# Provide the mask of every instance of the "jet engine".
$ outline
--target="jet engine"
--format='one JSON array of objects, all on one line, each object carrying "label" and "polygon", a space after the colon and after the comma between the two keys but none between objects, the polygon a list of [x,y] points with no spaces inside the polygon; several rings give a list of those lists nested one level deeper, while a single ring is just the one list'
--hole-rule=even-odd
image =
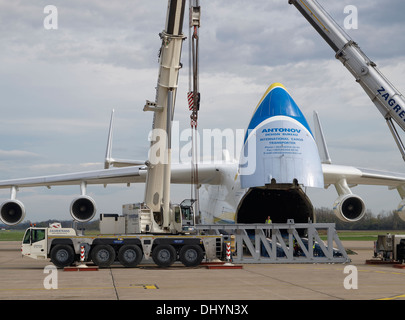
[{"label": "jet engine", "polygon": [[0,209],[0,217],[3,222],[7,225],[13,226],[18,224],[23,221],[24,218],[26,213],[25,208],[22,202],[18,200],[14,199],[11,199],[1,204]]},{"label": "jet engine", "polygon": [[95,216],[96,212],[96,206],[95,202],[91,197],[84,195],[81,196],[73,200],[70,206],[70,213],[74,220],[78,221],[79,222],[85,222],[89,221]]},{"label": "jet engine", "polygon": [[341,220],[345,222],[355,222],[360,220],[364,216],[365,212],[365,204],[363,200],[359,196],[352,194],[346,194],[338,197],[335,202],[333,206],[333,210],[336,216]]}]

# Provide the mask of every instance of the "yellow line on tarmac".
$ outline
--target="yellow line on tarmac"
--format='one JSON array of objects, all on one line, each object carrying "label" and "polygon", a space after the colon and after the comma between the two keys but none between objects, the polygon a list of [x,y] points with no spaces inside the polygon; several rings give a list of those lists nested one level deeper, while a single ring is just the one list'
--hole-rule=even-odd
[{"label": "yellow line on tarmac", "polygon": [[400,295],[392,297],[387,298],[377,299],[378,300],[394,300],[400,298],[405,298],[405,293],[404,295]]}]

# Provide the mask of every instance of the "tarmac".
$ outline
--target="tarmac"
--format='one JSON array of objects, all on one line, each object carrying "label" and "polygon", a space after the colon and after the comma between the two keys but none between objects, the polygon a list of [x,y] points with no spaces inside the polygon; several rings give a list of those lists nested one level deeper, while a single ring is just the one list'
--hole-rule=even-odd
[{"label": "tarmac", "polygon": [[195,300],[212,302],[219,300],[225,301],[288,300],[405,300],[405,269],[394,268],[392,264],[370,265],[365,262],[373,257],[373,242],[369,241],[342,242],[345,248],[353,250],[356,254],[348,255],[353,260],[347,264],[246,264],[240,269],[208,269],[203,266],[187,268],[180,264],[175,264],[168,268],[160,268],[152,264],[142,264],[135,268],[125,268],[119,265],[114,265],[109,268],[84,272],[80,271],[68,272],[61,269],[46,269],[53,265],[47,260],[36,260],[20,255],[20,242],[5,242],[0,242],[0,300],[152,300],[159,301],[160,305],[166,300],[183,302]]}]

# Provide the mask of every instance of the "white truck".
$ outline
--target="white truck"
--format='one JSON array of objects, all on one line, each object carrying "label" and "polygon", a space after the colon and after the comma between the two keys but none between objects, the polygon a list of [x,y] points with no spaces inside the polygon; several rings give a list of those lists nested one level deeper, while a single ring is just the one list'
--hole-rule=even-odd
[{"label": "white truck", "polygon": [[37,259],[49,259],[57,268],[63,268],[83,260],[84,263],[92,262],[101,268],[106,268],[117,262],[126,267],[136,267],[144,259],[149,260],[151,256],[153,260],[159,267],[168,267],[178,260],[188,267],[198,266],[203,259],[212,260],[223,257],[223,237],[219,235],[203,235],[193,234],[192,216],[193,212],[191,207],[176,206],[173,217],[177,225],[182,225],[185,231],[189,229],[190,233],[184,232],[177,234],[155,234],[139,232],[141,225],[140,213],[143,208],[140,204],[124,205],[124,214],[120,216],[116,214],[100,214],[100,234],[94,235],[79,235],[74,228],[51,228],[31,227],[26,230],[21,247],[22,255]]}]

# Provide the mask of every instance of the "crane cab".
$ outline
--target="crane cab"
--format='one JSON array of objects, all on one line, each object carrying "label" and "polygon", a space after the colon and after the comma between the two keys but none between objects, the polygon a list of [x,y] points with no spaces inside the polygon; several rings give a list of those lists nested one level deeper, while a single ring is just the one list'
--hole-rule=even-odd
[{"label": "crane cab", "polygon": [[173,205],[172,210],[174,213],[174,218],[173,223],[175,231],[179,233],[190,233],[194,231],[195,221],[195,217],[194,212],[193,205],[196,200],[190,199],[185,199],[178,205]]}]

